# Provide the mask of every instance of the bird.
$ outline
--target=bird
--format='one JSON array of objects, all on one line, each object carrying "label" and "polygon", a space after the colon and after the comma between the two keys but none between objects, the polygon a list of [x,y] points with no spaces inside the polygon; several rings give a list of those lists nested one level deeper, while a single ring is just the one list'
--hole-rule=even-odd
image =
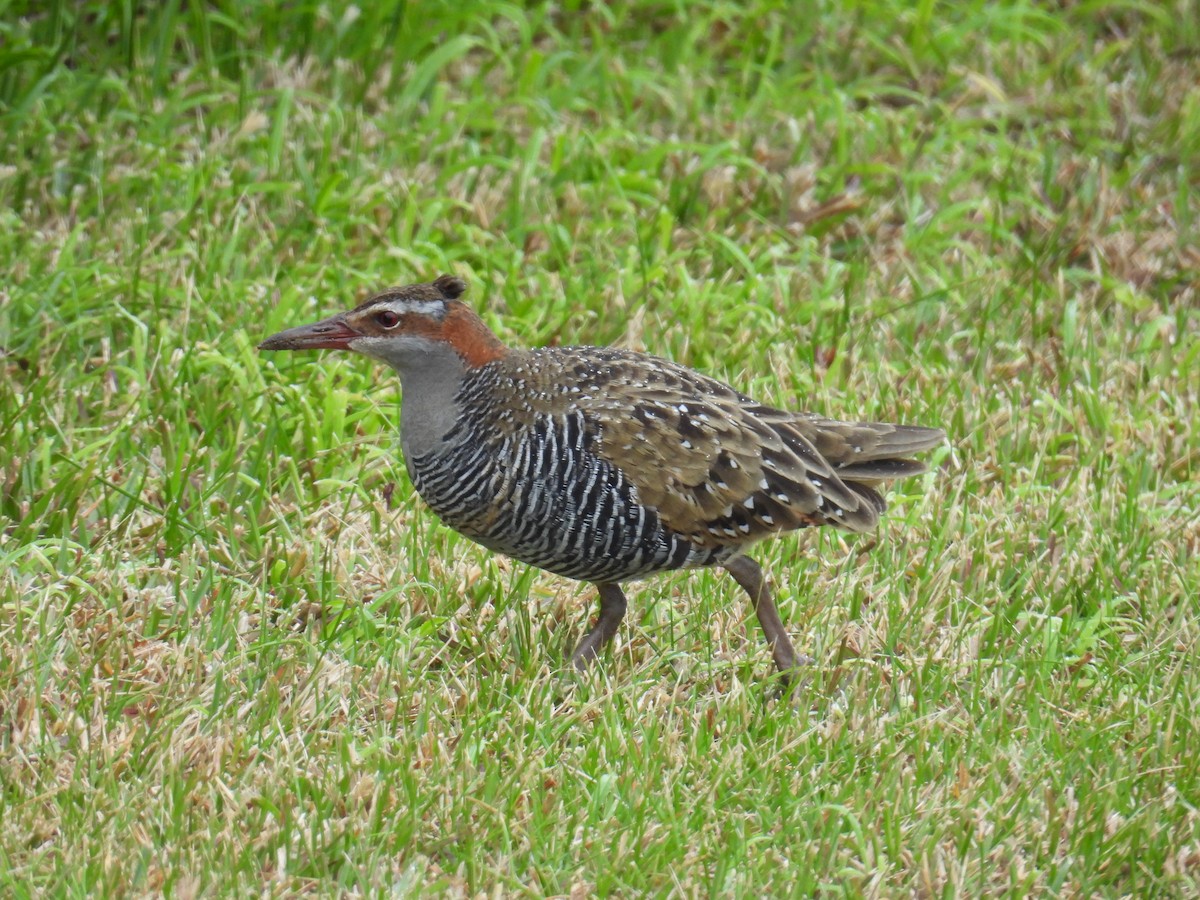
[{"label": "bird", "polygon": [[790,640],[761,567],[747,552],[758,542],[796,529],[827,526],[854,533],[873,530],[886,507],[880,485],[927,471],[913,456],[946,441],[940,428],[871,422],[849,422],[764,405],[724,383],[664,358],[622,349],[594,346],[508,347],[462,299],[468,284],[456,275],[442,275],[432,282],[385,289],[349,311],[273,334],[258,345],[262,351],[338,349],[355,351],[388,365],[400,376],[400,443],[410,481],[427,506],[449,527],[488,549],[566,578],[595,584],[599,593],[599,615],[571,654],[574,667],[585,670],[617,633],[628,606],[623,584],[671,570],[721,566],[748,595],[785,686],[794,681],[803,663]]}]

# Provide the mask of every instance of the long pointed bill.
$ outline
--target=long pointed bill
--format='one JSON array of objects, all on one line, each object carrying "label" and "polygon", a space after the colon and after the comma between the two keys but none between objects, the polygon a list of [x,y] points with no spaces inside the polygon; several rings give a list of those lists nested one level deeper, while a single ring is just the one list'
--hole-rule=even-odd
[{"label": "long pointed bill", "polygon": [[317,323],[288,329],[271,336],[258,345],[258,349],[266,351],[329,349],[348,349],[350,341],[363,336],[349,326],[341,314]]}]

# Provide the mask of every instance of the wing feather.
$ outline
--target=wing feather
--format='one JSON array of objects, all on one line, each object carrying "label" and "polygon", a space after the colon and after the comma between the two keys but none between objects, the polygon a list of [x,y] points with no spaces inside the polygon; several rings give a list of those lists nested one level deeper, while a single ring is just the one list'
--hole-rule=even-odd
[{"label": "wing feather", "polygon": [[556,348],[537,351],[540,371],[553,382],[552,356],[564,359],[561,377],[570,383],[573,405],[584,412],[592,436],[591,451],[618,467],[637,489],[640,501],[655,510],[664,524],[704,547],[740,546],[782,531],[828,523],[857,532],[872,529],[886,505],[873,484],[924,470],[919,462],[902,458],[944,440],[938,429],[870,423],[845,423],[806,413],[787,412],[760,404],[724,384],[666,360],[605,348]]}]

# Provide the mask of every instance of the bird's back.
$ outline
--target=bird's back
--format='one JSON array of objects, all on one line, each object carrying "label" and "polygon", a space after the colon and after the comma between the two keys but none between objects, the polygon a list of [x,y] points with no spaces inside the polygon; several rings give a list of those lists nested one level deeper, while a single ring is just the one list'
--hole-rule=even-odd
[{"label": "bird's back", "polygon": [[868,423],[845,423],[764,406],[724,384],[666,360],[609,348],[571,347],[514,352],[467,373],[458,394],[459,419],[434,449],[406,461],[418,493],[447,524],[487,547],[564,576],[598,582],[626,581],[669,569],[709,565],[733,558],[758,539],[796,528],[829,524],[861,532],[872,528],[886,505],[874,487],[881,481],[917,473],[925,468],[908,456],[942,442],[938,429]]}]

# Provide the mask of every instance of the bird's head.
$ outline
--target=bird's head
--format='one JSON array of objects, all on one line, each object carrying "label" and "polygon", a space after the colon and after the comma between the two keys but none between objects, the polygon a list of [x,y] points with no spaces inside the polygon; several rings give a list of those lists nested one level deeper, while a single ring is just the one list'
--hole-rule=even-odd
[{"label": "bird's head", "polygon": [[453,351],[468,369],[483,365],[505,355],[506,348],[477,315],[458,299],[466,290],[466,282],[454,276],[443,275],[432,282],[388,289],[374,295],[354,309],[316,323],[288,329],[271,336],[258,345],[260,350],[348,349],[376,358],[400,370],[421,365],[427,360]]}]

